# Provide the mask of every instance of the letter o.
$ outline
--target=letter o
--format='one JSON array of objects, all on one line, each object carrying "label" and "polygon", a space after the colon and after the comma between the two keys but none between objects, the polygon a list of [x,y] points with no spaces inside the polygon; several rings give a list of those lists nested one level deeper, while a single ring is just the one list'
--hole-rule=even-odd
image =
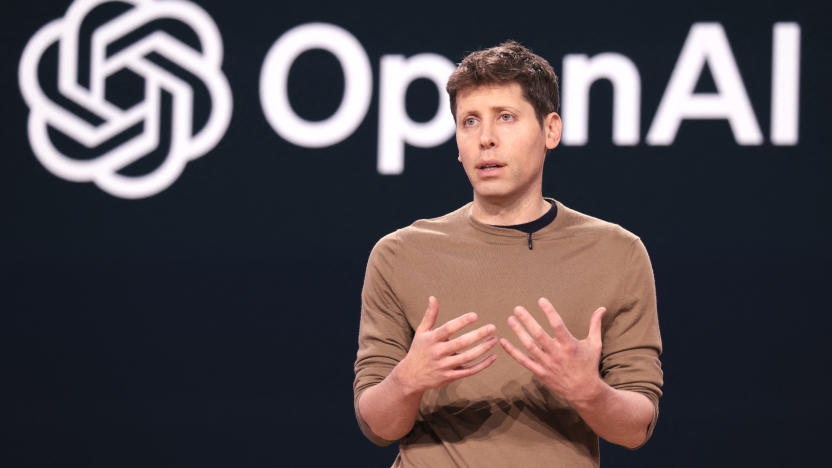
[{"label": "letter o", "polygon": [[[326,23],[307,23],[293,28],[282,35],[272,46],[266,56],[261,70],[259,86],[261,105],[268,122],[281,137],[295,145],[313,148],[330,146],[341,142],[354,132],[364,119],[370,105],[372,90],[372,71],[369,59],[359,41],[345,29]],[[332,53],[340,63],[344,76],[344,95],[338,108],[332,116],[320,122],[308,121],[298,116],[291,107],[288,94],[288,81],[291,65],[300,54],[312,49],[321,49]]]}]

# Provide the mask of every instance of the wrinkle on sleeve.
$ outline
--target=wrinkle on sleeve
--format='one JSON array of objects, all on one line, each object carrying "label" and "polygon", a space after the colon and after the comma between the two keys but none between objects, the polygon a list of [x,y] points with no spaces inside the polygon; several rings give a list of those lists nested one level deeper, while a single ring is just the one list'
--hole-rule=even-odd
[{"label": "wrinkle on sleeve", "polygon": [[648,253],[640,239],[636,238],[632,243],[628,261],[622,278],[620,294],[621,301],[618,309],[613,316],[604,318],[603,345],[600,369],[603,380],[614,388],[636,392],[644,395],[653,403],[654,411],[653,418],[647,429],[646,441],[650,438],[658,418],[658,403],[662,394],[663,374],[659,357],[662,347],[657,311],[657,303],[654,276]]},{"label": "wrinkle on sleeve", "polygon": [[395,282],[396,260],[395,256],[397,241],[394,233],[383,238],[374,246],[368,261],[362,293],[362,301],[357,355],[354,367],[355,374],[354,385],[354,406],[356,418],[362,433],[373,443],[383,446],[393,443],[374,434],[360,415],[358,404],[361,394],[368,388],[381,382],[405,356],[411,344],[414,332],[405,315],[397,296]]}]

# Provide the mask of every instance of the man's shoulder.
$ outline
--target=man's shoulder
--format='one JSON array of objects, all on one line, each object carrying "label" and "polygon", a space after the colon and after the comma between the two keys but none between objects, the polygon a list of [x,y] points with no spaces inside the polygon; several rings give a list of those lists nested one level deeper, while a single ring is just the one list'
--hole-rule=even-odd
[{"label": "man's shoulder", "polygon": [[596,238],[608,242],[624,245],[630,245],[640,237],[618,224],[595,217],[560,204],[562,211],[558,213],[564,217],[561,228],[564,233],[570,236],[574,236],[586,238]]},{"label": "man's shoulder", "polygon": [[404,245],[416,245],[441,241],[448,238],[453,234],[466,226],[467,214],[470,207],[470,203],[451,212],[435,218],[419,219],[408,226],[398,229],[382,237],[376,244],[375,249],[394,250]]},{"label": "man's shoulder", "polygon": [[451,212],[435,218],[418,219],[408,226],[399,229],[385,236],[380,240],[384,241],[412,242],[444,237],[466,225],[465,221],[467,218],[466,214],[470,204],[467,204]]}]

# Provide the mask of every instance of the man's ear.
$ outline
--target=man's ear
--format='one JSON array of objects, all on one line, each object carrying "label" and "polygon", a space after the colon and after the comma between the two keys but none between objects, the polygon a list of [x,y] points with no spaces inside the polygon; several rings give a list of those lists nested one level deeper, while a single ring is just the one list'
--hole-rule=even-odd
[{"label": "man's ear", "polygon": [[549,150],[554,149],[560,143],[562,131],[562,121],[560,117],[557,113],[553,112],[544,117],[543,127],[545,134],[546,149]]},{"label": "man's ear", "polygon": [[458,158],[457,158],[460,163],[462,162],[462,159],[461,154],[458,153]]}]

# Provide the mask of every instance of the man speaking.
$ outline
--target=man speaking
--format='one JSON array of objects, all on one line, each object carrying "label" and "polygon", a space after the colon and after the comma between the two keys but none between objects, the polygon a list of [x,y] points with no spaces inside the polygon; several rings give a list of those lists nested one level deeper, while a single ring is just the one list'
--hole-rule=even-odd
[{"label": "man speaking", "polygon": [[599,466],[599,438],[634,449],[648,441],[656,422],[662,382],[661,349],[653,274],[647,253],[639,238],[619,226],[582,214],[541,193],[545,154],[559,144],[562,124],[558,113],[558,79],[549,63],[514,41],[467,55],[446,84],[455,121],[459,160],[473,187],[473,201],[447,215],[417,222],[381,238],[370,255],[365,276],[354,385],[356,417],[363,433],[376,444],[401,443],[394,467],[568,467]]}]

